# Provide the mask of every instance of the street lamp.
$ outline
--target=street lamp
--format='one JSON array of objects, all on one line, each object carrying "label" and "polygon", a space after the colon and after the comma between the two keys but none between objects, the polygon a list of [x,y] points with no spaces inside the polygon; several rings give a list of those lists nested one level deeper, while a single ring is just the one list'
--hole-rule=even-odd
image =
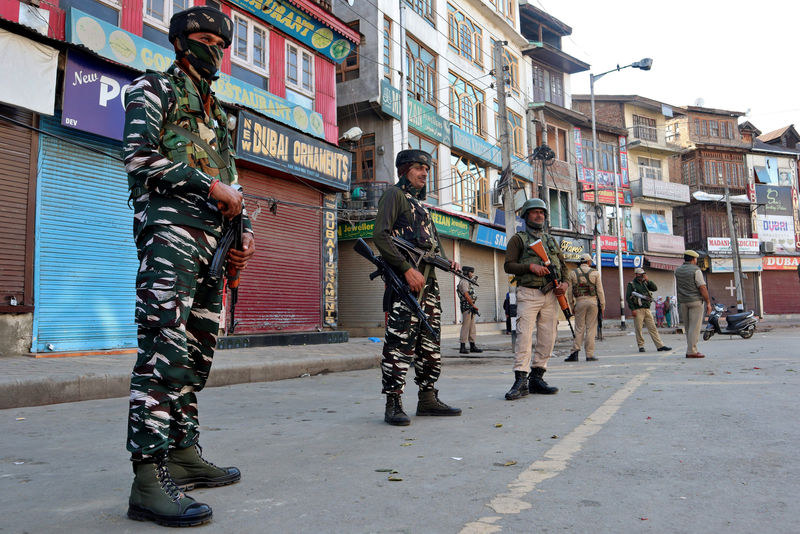
[{"label": "street lamp", "polygon": [[[639,61],[623,66],[619,65],[614,69],[595,75],[590,73],[590,90],[593,154],[594,209],[595,215],[594,236],[595,234],[596,265],[602,284],[602,256],[598,221],[601,215],[598,199],[598,146],[596,130],[596,119],[594,85],[595,81],[612,72],[619,71],[625,68],[631,67],[646,71],[651,69],[653,61],[651,58],[644,58]],[[619,212],[618,189],[616,174],[616,153],[613,158],[614,164],[614,189],[617,231],[617,253],[619,273],[620,297],[621,329],[625,330],[623,271],[621,247],[621,233],[619,227],[620,216]]]}]

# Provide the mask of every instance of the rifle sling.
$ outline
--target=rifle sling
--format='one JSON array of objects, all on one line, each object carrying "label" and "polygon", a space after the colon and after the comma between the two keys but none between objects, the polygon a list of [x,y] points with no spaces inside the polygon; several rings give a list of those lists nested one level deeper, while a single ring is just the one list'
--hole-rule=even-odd
[{"label": "rifle sling", "polygon": [[[217,166],[220,173],[224,175],[226,185],[230,185],[232,180],[229,172],[228,165],[220,154],[198,135],[174,123],[165,124],[165,129],[170,130],[190,140],[204,150]],[[228,154],[226,150],[226,156]]]}]

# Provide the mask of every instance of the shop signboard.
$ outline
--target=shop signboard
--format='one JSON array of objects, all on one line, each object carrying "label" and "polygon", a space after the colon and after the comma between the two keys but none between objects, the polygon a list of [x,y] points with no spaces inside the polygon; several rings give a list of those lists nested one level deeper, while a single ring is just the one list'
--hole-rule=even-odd
[{"label": "shop signboard", "polygon": [[338,282],[337,284],[338,268],[337,219],[337,206],[335,194],[325,194],[323,200],[323,216],[324,222],[322,232],[322,269],[323,321],[326,326],[333,328],[337,327],[337,302]]},{"label": "shop signboard", "polygon": [[580,261],[580,256],[587,251],[586,241],[577,239],[565,238],[561,238],[560,245],[560,249],[566,261]]},{"label": "shop signboard", "polygon": [[237,157],[249,161],[327,186],[340,191],[349,191],[351,161],[352,153],[337,148],[327,143],[310,137],[253,114],[243,111],[240,115],[238,123],[237,148]]},{"label": "shop signboard", "polygon": [[[710,265],[712,273],[729,273],[734,271],[733,258],[728,258],[714,257],[710,259]],[[762,263],[762,258],[744,258],[740,257],[740,263],[742,272],[762,272],[763,268]]]},{"label": "shop signboard", "polygon": [[475,236],[473,240],[475,243],[487,246],[501,250],[505,250],[507,244],[505,231],[502,231],[482,225],[475,225]]},{"label": "shop signboard", "polygon": [[361,221],[350,223],[343,222],[338,224],[337,232],[339,240],[352,240],[362,238],[366,239],[372,237],[375,225],[375,220],[371,220],[369,221]]},{"label": "shop signboard", "polygon": [[468,154],[497,168],[501,168],[501,155],[499,146],[491,144],[478,136],[471,134],[455,125],[451,124],[451,129],[452,147],[460,150]]},{"label": "shop signboard", "polygon": [[[449,126],[449,122],[438,114],[435,109],[414,99],[408,99],[408,117],[409,127],[426,136],[448,146],[452,145]],[[399,120],[401,116],[401,92],[392,86],[388,80],[384,78],[381,82],[381,94],[380,98],[381,110],[385,113]]]},{"label": "shop signboard", "polygon": [[442,235],[463,239],[469,239],[470,235],[470,223],[467,221],[438,211],[430,210],[431,217],[439,233]]},{"label": "shop signboard", "polygon": [[794,256],[790,257],[784,256],[773,256],[771,255],[762,257],[762,268],[765,270],[797,270],[800,263],[800,256]]},{"label": "shop signboard", "polygon": [[[707,237],[707,249],[709,253],[726,254],[731,255],[731,243],[729,237]],[[759,250],[758,239],[748,238],[737,238],[737,242],[739,250],[739,254],[759,254]]]},{"label": "shop signboard", "polygon": [[[74,8],[70,8],[67,26],[67,41],[85,46],[101,56],[139,71],[153,70],[166,71],[175,59],[174,50],[163,47]],[[272,119],[320,138],[325,138],[323,118],[320,113],[292,103],[285,99],[224,73],[219,73],[219,78],[212,83],[212,89],[220,100],[252,109]],[[121,101],[125,86],[138,76],[133,73],[122,74],[123,70],[118,68],[117,72],[122,78],[117,81],[119,89],[110,81],[100,82],[101,98],[112,98],[118,89]],[[124,107],[112,106],[100,110],[103,119],[114,125],[124,120]],[[114,74],[113,67],[104,65],[103,70]],[[121,129],[119,135],[114,139],[121,139]],[[95,119],[100,122],[101,117]]]}]

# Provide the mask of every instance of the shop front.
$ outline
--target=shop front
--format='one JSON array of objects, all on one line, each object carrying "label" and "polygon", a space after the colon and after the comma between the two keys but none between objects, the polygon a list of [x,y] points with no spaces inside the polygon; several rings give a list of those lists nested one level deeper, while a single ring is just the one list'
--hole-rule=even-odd
[{"label": "shop front", "polygon": [[763,310],[765,314],[800,314],[800,256],[763,256],[762,261],[762,274]]}]

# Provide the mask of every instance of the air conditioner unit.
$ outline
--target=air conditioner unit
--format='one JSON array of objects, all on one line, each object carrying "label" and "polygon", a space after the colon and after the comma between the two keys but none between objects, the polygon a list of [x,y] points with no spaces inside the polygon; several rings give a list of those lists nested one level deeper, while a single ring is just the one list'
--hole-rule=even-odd
[{"label": "air conditioner unit", "polygon": [[768,254],[774,253],[775,249],[774,247],[774,243],[771,241],[764,241],[760,243],[760,249],[761,253]]},{"label": "air conditioner unit", "polygon": [[495,188],[491,190],[491,198],[492,206],[498,207],[503,205],[502,190]]}]

